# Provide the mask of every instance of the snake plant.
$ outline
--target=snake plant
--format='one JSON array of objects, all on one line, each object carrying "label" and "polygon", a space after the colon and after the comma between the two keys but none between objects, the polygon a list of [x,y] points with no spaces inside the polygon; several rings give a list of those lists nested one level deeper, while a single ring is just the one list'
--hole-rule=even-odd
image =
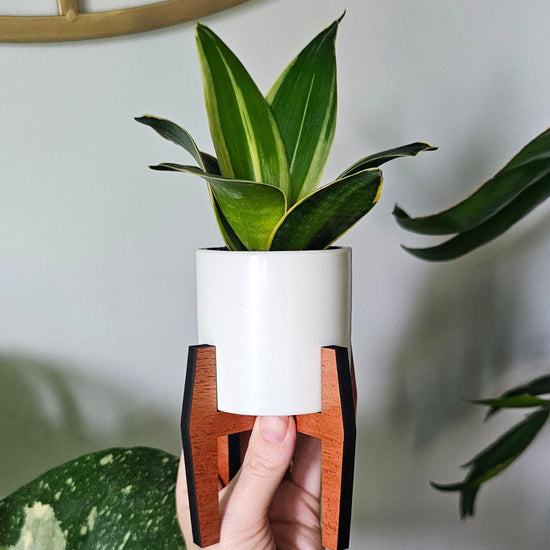
[{"label": "snake plant", "polygon": [[138,122],[148,125],[163,137],[183,147],[195,160],[196,165],[166,162],[150,168],[196,175],[207,181],[216,218],[227,248],[231,250],[294,250],[327,248],[370,210],[379,199],[382,183],[380,165],[393,159],[436,148],[426,143],[417,142],[367,156],[346,169],[333,181],[319,188],[319,184],[333,140],[336,120],[337,98],[335,40],[341,17],[316,36],[283,71],[265,97],[237,57],[213,31],[201,23],[196,23],[196,38],[210,131],[217,158],[200,150],[188,132],[169,120],[149,115],[136,118]]}]

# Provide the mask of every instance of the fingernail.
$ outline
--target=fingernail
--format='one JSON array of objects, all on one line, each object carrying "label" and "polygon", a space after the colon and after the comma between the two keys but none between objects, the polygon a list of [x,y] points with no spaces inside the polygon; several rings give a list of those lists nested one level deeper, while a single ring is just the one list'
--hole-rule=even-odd
[{"label": "fingernail", "polygon": [[262,438],[270,443],[275,444],[281,443],[284,439],[288,430],[289,418],[287,417],[278,417],[266,416],[260,418],[260,431]]}]

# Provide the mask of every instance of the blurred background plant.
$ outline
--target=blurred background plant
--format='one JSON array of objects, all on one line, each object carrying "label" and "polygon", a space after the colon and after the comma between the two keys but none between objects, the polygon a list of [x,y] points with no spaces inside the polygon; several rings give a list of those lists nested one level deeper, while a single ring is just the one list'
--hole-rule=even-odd
[{"label": "blurred background plant", "polygon": [[[433,261],[446,261],[460,257],[489,242],[503,233],[550,196],[550,128],[530,142],[500,171],[468,197],[454,206],[437,214],[423,217],[410,217],[403,209],[396,205],[394,215],[399,225],[412,232],[428,235],[456,235],[444,243],[428,248],[403,248],[418,258]],[[507,391],[498,398],[477,400],[476,403],[490,407],[487,418],[504,408],[523,408],[536,409],[528,417],[508,431],[496,441],[463,466],[471,469],[463,482],[444,485],[432,482],[435,488],[443,491],[460,493],[460,512],[462,519],[474,515],[476,497],[481,485],[504,470],[526,450],[547,421],[550,414],[550,399],[541,399],[541,395],[550,394],[550,376],[544,376]]]}]

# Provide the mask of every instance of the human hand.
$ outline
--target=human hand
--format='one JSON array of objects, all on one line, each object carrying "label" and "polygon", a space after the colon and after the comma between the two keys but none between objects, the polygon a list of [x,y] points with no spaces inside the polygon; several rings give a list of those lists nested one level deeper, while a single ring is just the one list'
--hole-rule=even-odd
[{"label": "human hand", "polygon": [[[207,548],[211,550],[322,550],[320,518],[321,465],[320,441],[296,432],[295,420],[291,417],[257,417],[241,468],[233,480],[219,491],[221,525],[220,542]],[[184,462],[182,454],[177,483],[176,495],[178,519],[189,550],[200,548],[193,543]],[[292,459],[292,469],[288,471]]]}]

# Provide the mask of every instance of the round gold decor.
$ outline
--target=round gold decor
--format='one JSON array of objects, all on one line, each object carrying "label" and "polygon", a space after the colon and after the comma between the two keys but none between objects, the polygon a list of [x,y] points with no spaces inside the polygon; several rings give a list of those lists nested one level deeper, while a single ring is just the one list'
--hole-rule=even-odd
[{"label": "round gold decor", "polygon": [[116,10],[95,12],[80,12],[78,0],[57,0],[59,15],[30,15],[0,15],[0,42],[42,42],[90,39],[142,32],[177,24],[223,10],[244,2],[246,0],[168,0]]}]

